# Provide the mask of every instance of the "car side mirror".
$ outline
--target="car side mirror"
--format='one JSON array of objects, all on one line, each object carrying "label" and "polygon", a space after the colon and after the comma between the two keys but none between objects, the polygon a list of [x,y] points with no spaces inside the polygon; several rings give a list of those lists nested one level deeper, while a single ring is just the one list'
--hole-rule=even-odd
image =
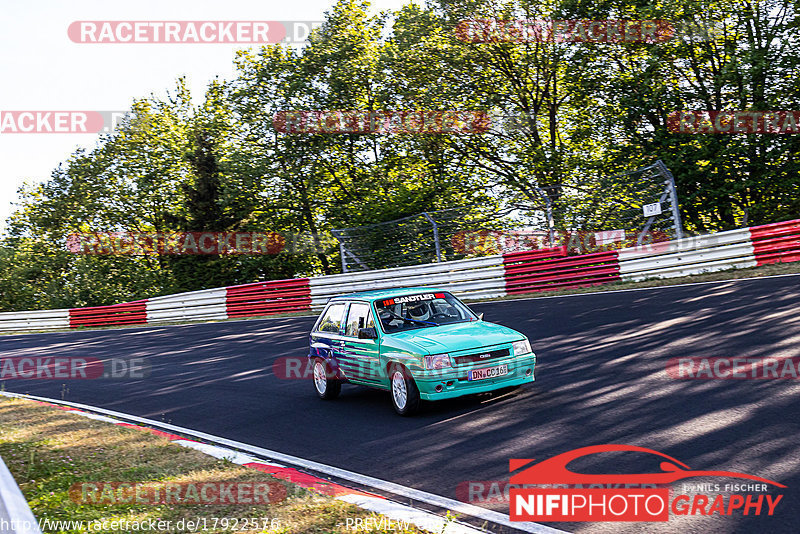
[{"label": "car side mirror", "polygon": [[358,339],[377,339],[378,337],[377,331],[375,327],[370,327],[366,328],[360,328],[358,331]]},{"label": "car side mirror", "polygon": [[484,313],[479,313],[478,316],[478,320],[484,320]]}]

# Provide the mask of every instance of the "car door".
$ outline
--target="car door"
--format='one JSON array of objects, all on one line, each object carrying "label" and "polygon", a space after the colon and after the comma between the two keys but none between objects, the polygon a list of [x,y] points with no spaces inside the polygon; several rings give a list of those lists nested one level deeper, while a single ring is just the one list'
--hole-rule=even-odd
[{"label": "car door", "polygon": [[329,362],[332,368],[336,371],[340,370],[341,366],[341,349],[343,341],[342,331],[344,324],[344,320],[347,309],[348,302],[336,302],[329,305],[320,317],[311,335],[311,341],[310,354],[311,358],[320,357]]},{"label": "car door", "polygon": [[381,382],[380,355],[379,349],[380,345],[379,339],[358,339],[359,330],[363,328],[376,328],[370,304],[366,302],[354,302],[350,304],[345,325],[343,343],[341,350],[343,366],[348,365],[347,373],[352,375],[352,380],[369,385],[374,385]]}]

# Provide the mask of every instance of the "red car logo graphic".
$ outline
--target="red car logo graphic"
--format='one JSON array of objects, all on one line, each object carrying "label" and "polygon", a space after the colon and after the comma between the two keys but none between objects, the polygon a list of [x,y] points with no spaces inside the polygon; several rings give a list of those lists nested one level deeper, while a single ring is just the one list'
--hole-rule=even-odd
[{"label": "red car logo graphic", "polygon": [[[687,465],[672,457],[660,452],[642,447],[614,444],[607,444],[579,448],[537,463],[510,478],[510,484],[666,484],[690,477],[716,476],[746,479],[770,484],[782,488],[787,487],[774,481],[760,477],[737,472],[693,470]],[[662,461],[660,467],[663,472],[657,473],[625,474],[584,474],[570,471],[566,465],[578,458],[597,453],[612,451],[626,451],[641,452],[662,457],[669,461]],[[510,460],[510,471],[512,472],[535,460]]]}]

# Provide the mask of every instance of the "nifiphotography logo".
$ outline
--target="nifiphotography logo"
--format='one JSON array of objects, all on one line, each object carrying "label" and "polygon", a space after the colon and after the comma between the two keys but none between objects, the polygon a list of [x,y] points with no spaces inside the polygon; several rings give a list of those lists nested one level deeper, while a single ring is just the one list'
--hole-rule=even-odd
[{"label": "nifiphotography logo", "polygon": [[[782,484],[765,478],[737,472],[696,470],[668,455],[648,448],[617,444],[609,444],[579,448],[537,463],[512,476],[510,480],[510,521],[569,521],[573,522],[630,521],[662,522],[669,520],[670,511],[676,515],[772,515],[783,496],[766,493],[768,486],[786,488]],[[633,474],[583,474],[568,470],[567,465],[576,459],[603,452],[640,452],[661,457],[666,460],[660,462],[661,472]],[[749,483],[706,484],[686,487],[677,492],[663,486],[690,477],[718,477],[744,479]],[[509,465],[511,473],[535,461],[530,459],[512,459]],[[555,484],[573,487],[529,487]],[[686,490],[701,490],[690,496]],[[653,484],[657,487],[630,487]],[[723,488],[727,493],[712,494]]]}]

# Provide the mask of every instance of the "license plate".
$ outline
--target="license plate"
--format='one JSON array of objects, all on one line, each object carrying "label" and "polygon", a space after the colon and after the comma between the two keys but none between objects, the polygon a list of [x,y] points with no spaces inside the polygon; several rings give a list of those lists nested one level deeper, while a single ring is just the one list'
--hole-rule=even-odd
[{"label": "license plate", "polygon": [[508,365],[501,365],[495,367],[475,369],[468,372],[468,380],[472,381],[493,378],[506,375],[508,374]]}]

